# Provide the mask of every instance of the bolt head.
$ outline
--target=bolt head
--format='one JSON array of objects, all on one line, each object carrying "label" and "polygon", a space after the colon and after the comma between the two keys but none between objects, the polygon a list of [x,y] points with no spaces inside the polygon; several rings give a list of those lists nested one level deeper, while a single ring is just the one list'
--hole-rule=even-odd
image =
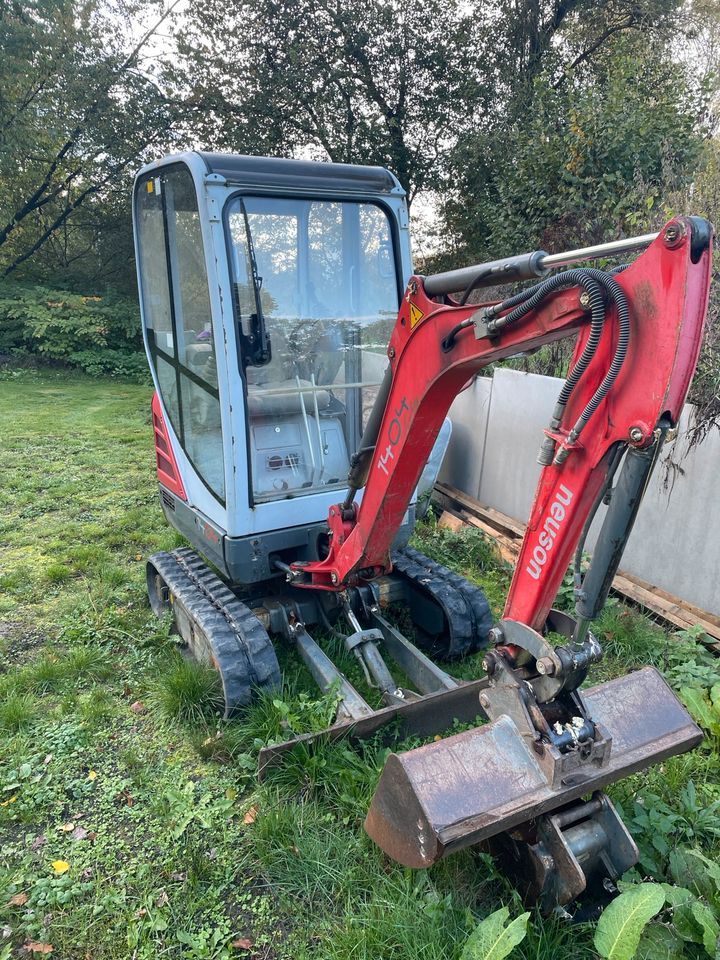
[{"label": "bolt head", "polygon": [[640,443],[644,439],[644,435],[643,431],[640,427],[636,426],[631,428],[629,432],[629,436],[630,440],[634,443]]},{"label": "bolt head", "polygon": [[480,705],[486,710],[490,705],[489,698],[485,694],[481,694],[479,698]]},{"label": "bolt head", "polygon": [[668,225],[663,235],[663,240],[666,246],[671,247],[678,245],[685,235],[685,231],[683,225],[676,221]]},{"label": "bolt head", "polygon": [[587,308],[590,304],[590,297],[587,291],[583,291],[580,295],[579,300],[580,304],[583,308]]},{"label": "bolt head", "polygon": [[542,676],[552,676],[555,671],[555,665],[550,657],[544,657],[537,660],[536,665],[538,673]]},{"label": "bolt head", "polygon": [[338,577],[337,573],[333,572],[331,572],[331,581],[334,585],[338,583]]},{"label": "bolt head", "polygon": [[496,627],[491,628],[488,635],[490,643],[495,644],[503,643],[502,642],[504,638],[501,628],[496,626]]}]

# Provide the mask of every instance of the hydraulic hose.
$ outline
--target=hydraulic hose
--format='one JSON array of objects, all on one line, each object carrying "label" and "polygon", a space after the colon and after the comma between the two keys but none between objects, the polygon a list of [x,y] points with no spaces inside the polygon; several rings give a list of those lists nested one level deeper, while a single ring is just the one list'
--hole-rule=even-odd
[{"label": "hydraulic hose", "polygon": [[457,303],[464,306],[467,302],[471,293],[485,282],[485,281],[492,273],[491,268],[487,268],[480,271],[468,284]]},{"label": "hydraulic hose", "polygon": [[[552,432],[558,429],[568,401],[573,391],[595,354],[603,331],[605,319],[605,302],[601,285],[585,269],[574,269],[555,276],[527,290],[523,291],[491,309],[494,314],[503,309],[514,308],[511,313],[492,323],[492,329],[495,330],[525,316],[545,299],[549,293],[568,287],[581,286],[587,295],[591,317],[590,333],[583,352],[566,379],[556,403],[549,427]],[[555,441],[548,436],[541,446],[538,461],[544,465],[551,463],[555,455]]]},{"label": "hydraulic hose", "polygon": [[587,267],[587,273],[603,285],[614,302],[617,310],[619,332],[615,354],[607,373],[570,432],[568,440],[573,443],[578,437],[611,388],[620,372],[626,356],[630,338],[630,323],[628,302],[624,292],[617,282],[610,276],[602,271]]},{"label": "hydraulic hose", "polygon": [[[568,442],[574,443],[616,380],[626,356],[630,335],[629,310],[625,294],[611,275],[592,268],[578,268],[556,275],[486,310],[487,330],[492,334],[521,319],[538,306],[551,293],[573,286],[582,286],[589,296],[592,315],[591,333],[582,355],[566,380],[559,397],[550,425],[551,429],[557,429],[566,404],[573,390],[597,349],[605,318],[605,306],[601,286],[609,295],[617,308],[619,331],[616,351],[606,375],[569,433]],[[539,459],[541,463],[553,462],[554,442],[549,438],[544,442]],[[560,451],[556,463],[562,463],[568,451]],[[511,312],[499,316],[505,309]]]}]

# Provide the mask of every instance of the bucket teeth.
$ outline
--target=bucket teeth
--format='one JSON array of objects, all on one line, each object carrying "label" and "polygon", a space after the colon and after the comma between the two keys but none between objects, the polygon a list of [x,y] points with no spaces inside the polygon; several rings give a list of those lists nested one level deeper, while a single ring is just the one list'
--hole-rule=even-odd
[{"label": "bucket teeth", "polygon": [[579,765],[559,785],[552,787],[533,747],[507,715],[501,715],[494,722],[388,758],[364,825],[369,835],[388,855],[405,865],[417,868],[430,866],[449,853],[484,840],[555,809],[670,756],[694,748],[702,739],[701,732],[655,668],[647,667],[584,691],[584,699],[594,720],[608,731],[613,747],[602,764]]}]

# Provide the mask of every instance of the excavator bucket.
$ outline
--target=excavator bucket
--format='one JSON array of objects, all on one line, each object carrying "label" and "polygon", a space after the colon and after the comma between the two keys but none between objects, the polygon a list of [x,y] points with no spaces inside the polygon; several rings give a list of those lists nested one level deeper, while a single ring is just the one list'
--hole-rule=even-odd
[{"label": "excavator bucket", "polygon": [[[364,825],[369,835],[390,857],[411,868],[427,868],[449,853],[493,837],[561,808],[565,810],[581,797],[670,756],[690,750],[702,740],[702,733],[655,668],[647,667],[583,691],[584,700],[611,749],[597,764],[582,765],[554,783],[540,757],[508,715],[501,715],[491,723],[388,758]],[[636,860],[631,851],[617,871],[618,875]],[[579,860],[583,852],[573,849],[568,851]],[[570,823],[578,817],[564,817]],[[586,846],[588,837],[580,838]]]}]

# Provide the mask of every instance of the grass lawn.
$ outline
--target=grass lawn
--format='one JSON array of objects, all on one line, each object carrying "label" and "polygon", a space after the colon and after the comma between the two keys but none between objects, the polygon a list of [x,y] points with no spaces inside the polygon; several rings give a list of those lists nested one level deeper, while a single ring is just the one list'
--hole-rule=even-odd
[{"label": "grass lawn", "polygon": [[[166,525],[157,500],[147,387],[47,374],[4,372],[0,380],[0,959],[48,955],[69,960],[177,958],[322,958],[326,960],[456,960],[478,921],[504,904],[515,917],[523,911],[516,895],[485,854],[466,851],[427,871],[410,871],[387,860],[365,836],[361,823],[385,758],[386,748],[372,742],[356,753],[341,745],[295,760],[260,788],[253,779],[257,754],[263,743],[325,724],[330,704],[316,701],[308,676],[284,653],[285,691],[229,724],[217,719],[215,678],[180,657],[168,625],[151,616],[144,594],[144,561],[152,552],[177,546],[178,538]],[[635,879],[650,875],[689,888],[700,883],[684,850],[697,846],[714,861],[719,849],[718,729],[701,748],[611,789],[633,827],[643,858]],[[671,637],[640,614],[611,603],[598,628],[609,655],[593,677],[611,676],[648,661],[661,667],[678,689],[699,691],[701,701],[720,679],[717,663],[688,637]],[[417,534],[420,548],[483,583],[497,612],[509,576],[476,531],[452,537],[428,524]],[[593,958],[593,926],[533,917],[512,958]],[[706,957],[703,941],[682,935],[667,908],[647,930],[638,957]],[[477,657],[462,666],[465,676],[478,672]]]}]

